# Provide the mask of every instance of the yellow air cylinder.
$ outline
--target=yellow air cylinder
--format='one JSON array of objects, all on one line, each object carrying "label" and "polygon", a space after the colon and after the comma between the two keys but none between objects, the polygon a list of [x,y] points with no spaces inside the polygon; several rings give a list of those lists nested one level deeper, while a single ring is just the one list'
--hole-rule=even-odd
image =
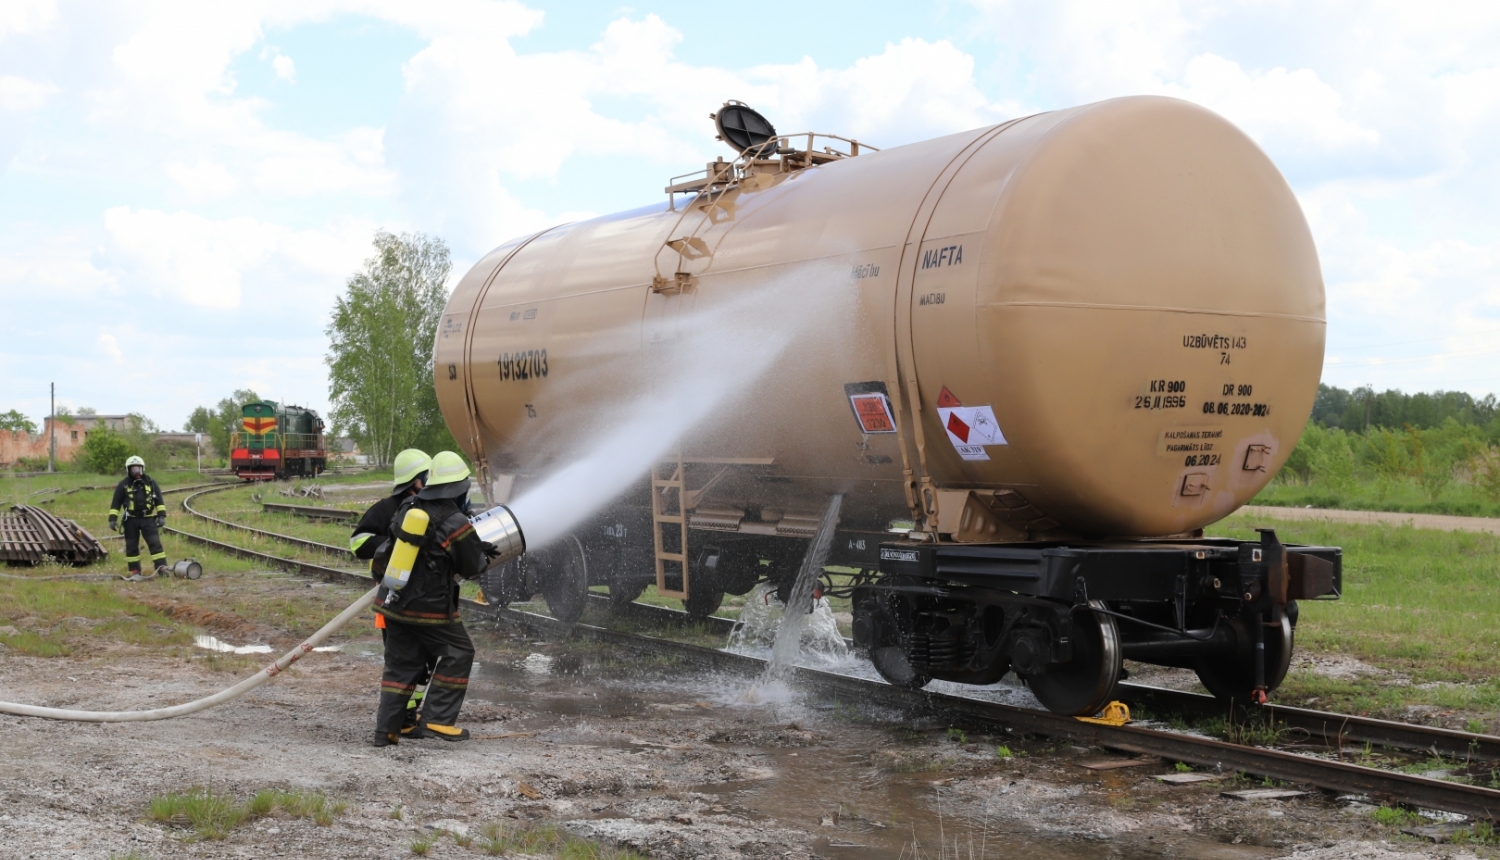
[{"label": "yellow air cylinder", "polygon": [[[399,592],[408,582],[420,547],[404,539],[398,538],[386,570],[382,583],[391,593]],[[428,514],[422,509],[414,507],[407,512],[402,521],[402,530],[409,534],[420,535],[425,533],[430,521]]]}]

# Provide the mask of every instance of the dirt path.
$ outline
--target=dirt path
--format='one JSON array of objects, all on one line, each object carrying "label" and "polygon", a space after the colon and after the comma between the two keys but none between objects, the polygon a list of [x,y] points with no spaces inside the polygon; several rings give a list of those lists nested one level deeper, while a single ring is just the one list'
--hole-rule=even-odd
[{"label": "dirt path", "polygon": [[[480,739],[458,745],[430,739],[379,750],[367,745],[380,667],[377,642],[352,643],[343,653],[314,655],[277,682],[227,706],[175,721],[95,726],[13,718],[0,719],[0,855],[45,858],[412,858],[412,843],[440,829],[476,837],[489,824],[550,823],[572,834],[655,858],[824,858],[839,860],[954,856],[956,838],[965,857],[1033,857],[1063,860],[1108,857],[1238,860],[1364,856],[1389,860],[1461,854],[1415,841],[1385,847],[1380,840],[1405,837],[1372,821],[1369,805],[1313,794],[1289,802],[1247,803],[1224,800],[1219,791],[1249,785],[1230,773],[1196,786],[1168,786],[1152,776],[1174,771],[1169,762],[1098,774],[1077,765],[1110,753],[1004,734],[993,736],[784,691],[745,701],[746,680],[724,678],[583,643],[542,643],[502,629],[476,629],[480,658],[463,721]],[[36,658],[0,653],[0,676],[9,697],[61,707],[130,708],[184,701],[224,687],[245,670],[211,671],[206,661],[148,657]],[[243,800],[264,788],[316,790],[347,803],[347,810],[326,826],[278,815],[241,825],[221,841],[192,841],[191,830],[147,817],[151,797],[196,786]],[[428,857],[483,857],[482,841],[440,836]]]},{"label": "dirt path", "polygon": [[1500,519],[1412,513],[1303,508],[1270,506],[1246,506],[1238,510],[1235,515],[1246,515],[1293,521],[1320,520],[1344,523],[1402,525],[1409,524],[1417,528],[1447,531],[1463,531],[1482,532],[1500,535]]}]

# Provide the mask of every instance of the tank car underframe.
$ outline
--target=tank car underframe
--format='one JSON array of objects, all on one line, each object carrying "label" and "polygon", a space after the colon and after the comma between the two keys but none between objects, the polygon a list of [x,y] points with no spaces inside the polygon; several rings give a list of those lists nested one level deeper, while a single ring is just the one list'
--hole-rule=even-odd
[{"label": "tank car underframe", "polygon": [[854,639],[889,682],[916,687],[935,679],[978,685],[993,684],[1013,668],[1050,710],[1080,715],[1096,712],[1109,701],[1123,659],[1193,669],[1214,695],[1247,703],[1260,701],[1282,681],[1290,659],[1298,600],[1338,598],[1341,590],[1341,552],[1338,548],[1282,545],[1272,529],[1262,529],[1260,541],[1217,540],[1102,542],[1095,544],[1013,544],[1001,545],[890,543],[881,545],[879,574],[875,582],[854,589]]}]

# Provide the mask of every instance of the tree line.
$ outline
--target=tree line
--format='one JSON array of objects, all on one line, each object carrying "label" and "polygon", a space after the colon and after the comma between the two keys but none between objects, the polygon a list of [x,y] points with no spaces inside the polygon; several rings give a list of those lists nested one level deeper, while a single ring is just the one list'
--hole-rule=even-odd
[{"label": "tree line", "polygon": [[1369,428],[1403,429],[1409,427],[1420,429],[1438,428],[1450,419],[1461,425],[1480,427],[1492,441],[1500,441],[1500,402],[1493,393],[1478,399],[1465,392],[1453,391],[1420,392],[1411,394],[1392,389],[1379,393],[1367,386],[1350,390],[1320,383],[1311,419],[1321,427],[1363,432]]}]

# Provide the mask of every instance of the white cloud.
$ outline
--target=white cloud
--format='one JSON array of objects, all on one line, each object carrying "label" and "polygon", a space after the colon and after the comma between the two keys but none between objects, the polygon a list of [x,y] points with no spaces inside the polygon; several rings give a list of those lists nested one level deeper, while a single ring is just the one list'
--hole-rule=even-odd
[{"label": "white cloud", "polygon": [[208,198],[225,196],[233,193],[239,189],[240,183],[224,165],[200,158],[194,165],[175,163],[167,165],[166,170],[169,177],[175,182],[192,198]]},{"label": "white cloud", "polygon": [[271,61],[272,67],[278,79],[289,82],[295,83],[296,77],[296,69],[294,61],[289,57],[284,55],[278,54]]},{"label": "white cloud", "polygon": [[42,106],[50,97],[58,92],[59,88],[52,84],[28,79],[12,75],[0,76],[0,109],[15,111],[33,110]]},{"label": "white cloud", "polygon": [[115,273],[96,267],[88,250],[64,239],[0,255],[0,293],[12,302],[31,297],[77,297],[93,295],[117,286]]},{"label": "white cloud", "polygon": [[102,351],[113,360],[114,364],[119,364],[123,363],[123,353],[115,336],[109,333],[102,333],[98,339],[98,343]]},{"label": "white cloud", "polygon": [[56,18],[56,0],[7,0],[0,4],[0,41],[13,34],[27,34],[46,29]]},{"label": "white cloud", "polygon": [[246,275],[256,274],[258,304],[276,308],[278,300],[293,300],[310,313],[324,310],[328,298],[342,285],[342,277],[357,268],[374,225],[350,222],[333,231],[293,231],[283,226],[246,217],[215,220],[190,212],[171,213],[116,207],[105,212],[105,226],[115,247],[129,261],[135,281],[150,296],[180,300],[194,306],[212,309],[230,309],[243,306],[243,291]]},{"label": "white cloud", "polygon": [[1344,98],[1310,69],[1274,68],[1264,72],[1248,73],[1237,63],[1212,54],[1202,54],[1190,60],[1183,69],[1180,84],[1168,84],[1160,88],[1165,92],[1206,106],[1234,120],[1249,133],[1261,139],[1280,138],[1289,146],[1309,145],[1324,152],[1373,147],[1381,141],[1379,132],[1344,117]]}]

